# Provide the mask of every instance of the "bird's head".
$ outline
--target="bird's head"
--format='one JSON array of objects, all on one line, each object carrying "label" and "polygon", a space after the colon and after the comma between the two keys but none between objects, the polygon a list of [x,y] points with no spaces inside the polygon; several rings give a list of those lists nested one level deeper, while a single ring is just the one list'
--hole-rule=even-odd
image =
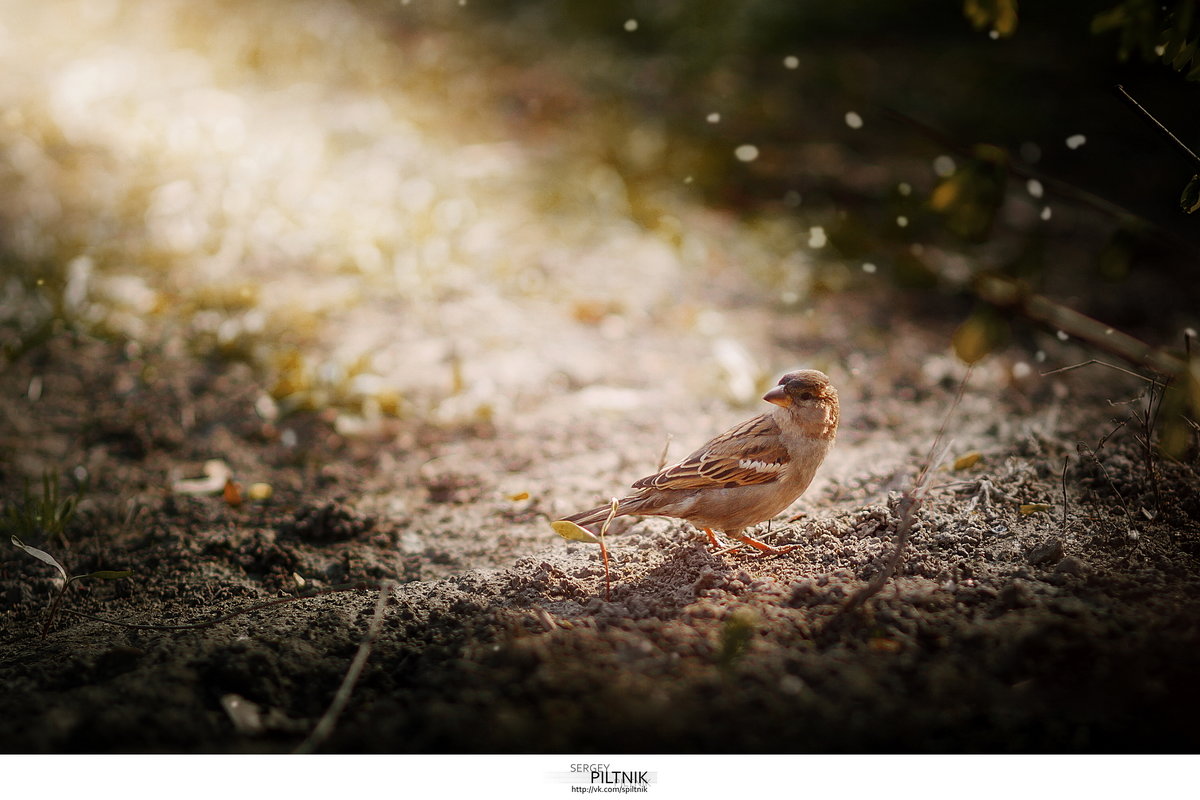
[{"label": "bird's head", "polygon": [[785,408],[797,410],[802,409],[838,409],[838,393],[825,374],[817,370],[809,370],[796,371],[785,374],[774,387],[763,396],[763,400]]}]

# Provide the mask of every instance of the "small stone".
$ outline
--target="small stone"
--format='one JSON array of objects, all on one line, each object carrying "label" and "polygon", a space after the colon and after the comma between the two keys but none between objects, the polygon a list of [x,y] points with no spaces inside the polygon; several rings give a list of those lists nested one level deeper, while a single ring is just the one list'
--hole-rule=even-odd
[{"label": "small stone", "polygon": [[1062,542],[1057,537],[1035,546],[1028,552],[1027,557],[1029,563],[1035,565],[1048,563],[1058,561],[1063,558],[1064,552],[1064,548]]},{"label": "small stone", "polygon": [[1052,608],[1057,612],[1067,616],[1077,617],[1082,616],[1087,613],[1087,607],[1085,603],[1078,598],[1073,597],[1057,598],[1053,603]]},{"label": "small stone", "polygon": [[1067,556],[1059,561],[1055,568],[1055,572],[1074,575],[1082,577],[1087,575],[1089,570],[1086,564],[1079,559],[1073,556]]},{"label": "small stone", "polygon": [[803,680],[793,675],[785,675],[780,679],[779,686],[780,691],[786,694],[795,695],[800,695],[805,691],[806,685]]},{"label": "small stone", "polygon": [[227,714],[239,734],[250,736],[260,735],[264,730],[261,710],[258,705],[237,694],[225,694],[220,701],[221,705]]}]

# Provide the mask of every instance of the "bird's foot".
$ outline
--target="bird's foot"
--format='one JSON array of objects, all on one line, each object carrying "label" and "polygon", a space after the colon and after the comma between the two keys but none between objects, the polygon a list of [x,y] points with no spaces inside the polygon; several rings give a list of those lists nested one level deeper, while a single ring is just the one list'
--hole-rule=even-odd
[{"label": "bird's foot", "polygon": [[794,549],[799,545],[789,545],[779,548],[772,546],[746,535],[741,535],[737,537],[739,541],[752,547],[758,550],[765,555],[781,555]]},{"label": "bird's foot", "polygon": [[[738,535],[735,542],[729,546],[715,551],[714,555],[721,555],[735,551],[744,545],[748,545],[764,556],[775,556],[789,552],[800,545],[789,545],[778,548],[753,538],[747,535]],[[720,545],[716,537],[709,529],[704,529],[714,547],[719,549]]]}]

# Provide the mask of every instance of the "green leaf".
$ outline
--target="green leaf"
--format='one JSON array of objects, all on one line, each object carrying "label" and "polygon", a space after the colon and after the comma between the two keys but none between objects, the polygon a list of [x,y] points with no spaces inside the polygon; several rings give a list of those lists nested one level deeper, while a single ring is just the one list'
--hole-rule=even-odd
[{"label": "green leaf", "polygon": [[599,543],[600,540],[588,530],[572,522],[565,520],[559,520],[551,523],[552,529],[564,539],[589,543]]},{"label": "green leaf", "polygon": [[129,577],[133,574],[133,570],[101,570],[76,577],[85,578],[95,578],[105,580],[115,580]]},{"label": "green leaf", "polygon": [[1180,201],[1180,206],[1184,213],[1191,214],[1200,209],[1200,174],[1192,176],[1188,183],[1181,194]]},{"label": "green leaf", "polygon": [[62,576],[64,580],[69,580],[68,575],[66,570],[60,562],[50,554],[45,551],[26,545],[16,536],[13,535],[11,537],[12,544],[35,558],[53,566],[57,569]]},{"label": "green leaf", "polygon": [[1155,44],[1163,44],[1164,21],[1158,7],[1158,0],[1124,0],[1109,10],[1098,13],[1092,19],[1091,32],[1097,35],[1112,32],[1118,35],[1118,59],[1123,62],[1136,54],[1147,60],[1151,60],[1156,57]]},{"label": "green leaf", "polygon": [[[1182,71],[1190,65],[1195,59],[1200,40],[1194,40],[1186,44],[1167,62],[1177,71]],[[1164,54],[1164,60],[1167,60]]]}]

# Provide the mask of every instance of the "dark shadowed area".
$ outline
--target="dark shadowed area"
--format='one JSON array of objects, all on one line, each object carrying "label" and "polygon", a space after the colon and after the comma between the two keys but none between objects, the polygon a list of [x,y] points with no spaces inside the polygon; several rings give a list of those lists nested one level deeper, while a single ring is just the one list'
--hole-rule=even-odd
[{"label": "dark shadowed area", "polygon": [[[309,744],[319,752],[1195,752],[1200,701],[1200,525],[1197,235],[1189,144],[1200,139],[1187,24],[1142,2],[1045,4],[996,2],[489,2],[0,0],[0,684],[0,751],[291,753],[316,729],[365,640],[370,654],[334,725]],[[600,503],[767,405],[759,398],[783,373],[800,367],[824,370],[842,395],[839,439],[806,494],[754,536],[790,550],[778,556],[710,548],[703,534],[674,519],[619,518],[607,533],[611,587],[597,545],[560,539],[549,523]],[[846,603],[885,569],[903,531],[908,543],[893,577],[861,607]],[[1113,87],[1117,84],[1177,136],[1174,144]],[[1182,36],[1138,49],[1145,26]],[[915,516],[902,512],[928,465]]]}]

